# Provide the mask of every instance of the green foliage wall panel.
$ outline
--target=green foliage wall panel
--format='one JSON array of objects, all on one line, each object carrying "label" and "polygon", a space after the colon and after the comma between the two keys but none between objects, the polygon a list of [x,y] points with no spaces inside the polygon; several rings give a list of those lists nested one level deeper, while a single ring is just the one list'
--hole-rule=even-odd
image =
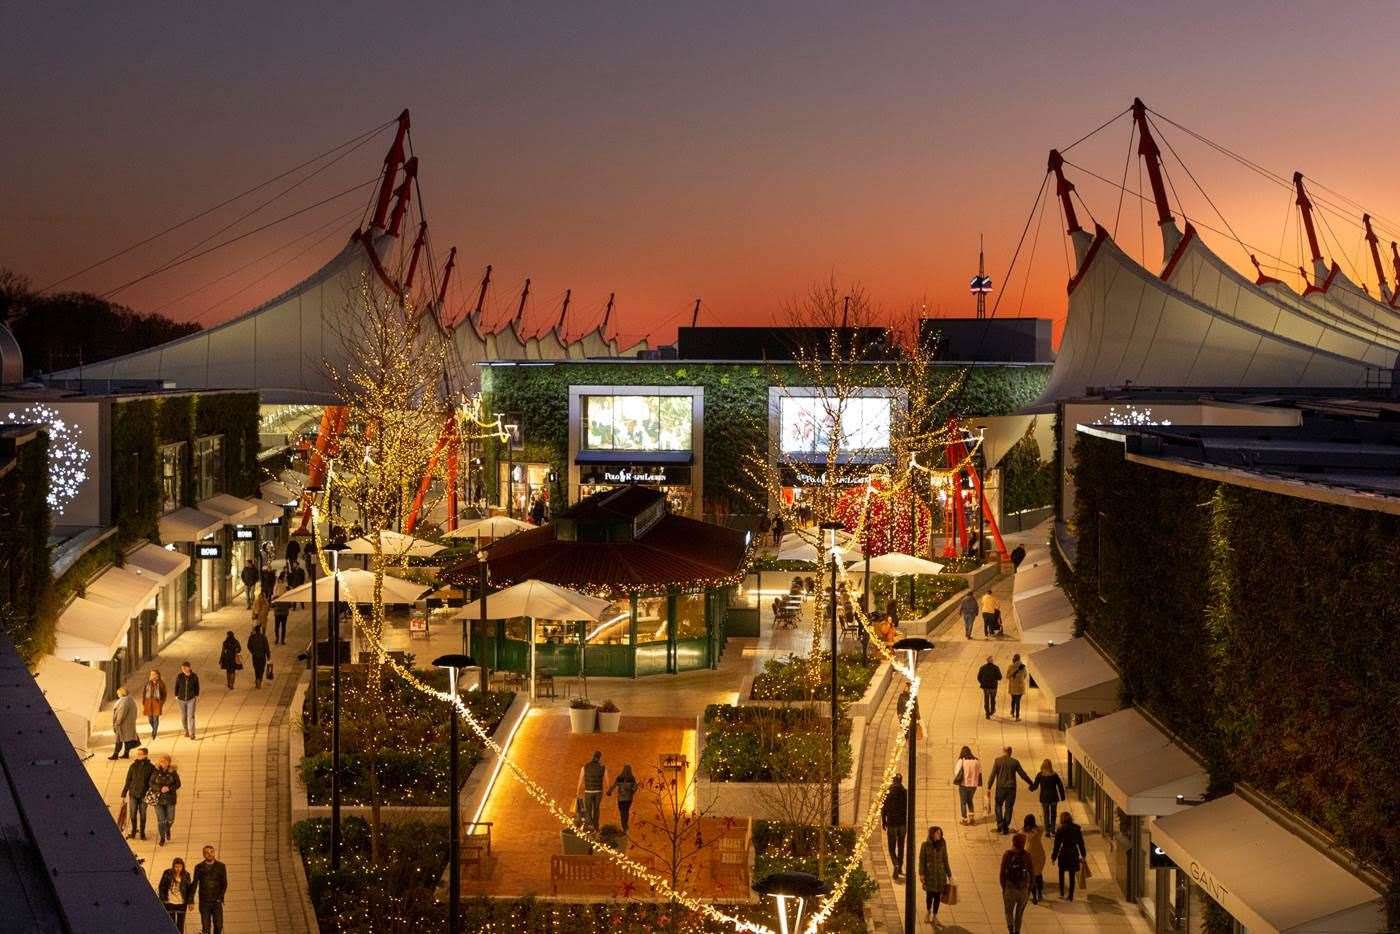
[{"label": "green foliage wall panel", "polygon": [[50,528],[50,514],[46,499],[48,492],[48,443],[46,434],[41,433],[31,441],[18,446],[15,466],[0,479],[0,548],[5,552],[1,564],[7,575],[3,591],[8,599],[0,609],[0,622],[22,656],[29,660],[52,648],[53,639],[52,626],[44,627],[51,591],[48,539]]}]

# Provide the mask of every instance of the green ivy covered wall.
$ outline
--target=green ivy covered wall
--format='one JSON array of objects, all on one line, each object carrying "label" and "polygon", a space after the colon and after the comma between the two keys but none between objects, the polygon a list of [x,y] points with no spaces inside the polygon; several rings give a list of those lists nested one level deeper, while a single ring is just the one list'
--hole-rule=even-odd
[{"label": "green ivy covered wall", "polygon": [[[1400,749],[1400,682],[1393,673],[1400,651],[1400,518],[1247,489],[1126,462],[1121,443],[1080,434],[1075,443],[1077,552],[1074,570],[1061,576],[1083,626],[1113,656],[1123,675],[1127,699],[1148,709],[1206,757],[1214,789],[1221,792],[1240,780],[1257,787],[1333,835],[1355,855],[1392,879],[1400,879],[1400,784],[1393,780],[1395,750]],[[1391,919],[1400,930],[1400,894],[1391,886]]]},{"label": "green ivy covered wall", "polygon": [[[803,377],[792,364],[659,361],[651,362],[587,362],[529,366],[483,366],[482,386],[488,410],[519,416],[525,449],[515,453],[515,460],[551,464],[559,473],[561,487],[567,472],[568,392],[570,385],[694,385],[704,387],[705,498],[729,500],[734,511],[747,511],[756,493],[745,469],[752,452],[766,449],[768,389],[775,384],[799,385]],[[1050,367],[973,367],[956,399],[958,412],[953,411],[951,401],[944,417],[956,414],[967,417],[1009,414],[1037,398],[1045,386]],[[487,478],[497,477],[497,445],[487,443],[484,459]],[[949,380],[957,377],[963,368],[941,370]],[[488,494],[494,500],[498,493],[488,479]]]},{"label": "green ivy covered wall", "polygon": [[0,599],[0,623],[24,658],[33,658],[52,647],[52,631],[45,632],[41,622],[49,613],[52,590],[48,540],[52,521],[48,504],[48,437],[39,431],[30,440],[17,444],[12,465],[0,475]]}]

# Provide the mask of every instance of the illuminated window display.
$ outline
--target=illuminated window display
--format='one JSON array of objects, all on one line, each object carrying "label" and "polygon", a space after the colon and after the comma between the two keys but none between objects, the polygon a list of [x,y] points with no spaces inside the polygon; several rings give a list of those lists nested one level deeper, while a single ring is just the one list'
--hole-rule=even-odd
[{"label": "illuminated window display", "polygon": [[780,399],[781,448],[783,454],[824,454],[830,450],[833,430],[839,423],[838,452],[846,453],[889,450],[890,440],[891,398],[887,397],[863,397],[840,400],[815,396],[785,396]]},{"label": "illuminated window display", "polygon": [[583,446],[585,450],[612,451],[690,451],[692,447],[692,422],[691,399],[687,396],[627,395],[584,395],[582,399],[583,425]]}]

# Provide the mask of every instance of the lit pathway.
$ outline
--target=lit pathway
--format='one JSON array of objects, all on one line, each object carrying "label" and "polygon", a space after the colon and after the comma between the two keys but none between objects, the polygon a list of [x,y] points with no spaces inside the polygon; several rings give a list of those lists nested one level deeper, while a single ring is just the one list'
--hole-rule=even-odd
[{"label": "lit pathway", "polygon": [[[228,868],[229,890],[225,903],[225,932],[235,934],[275,931],[284,934],[317,930],[289,833],[290,791],[287,786],[288,707],[300,670],[294,657],[309,642],[309,612],[292,613],[287,646],[272,646],[277,678],[255,691],[248,654],[234,690],[229,692],[217,664],[220,645],[229,628],[244,645],[252,624],[240,596],[236,605],[205,616],[201,625],[182,634],[125,683],[139,703],[140,687],[152,666],[159,669],[171,693],[161,720],[159,738],[152,744],[146,718],[138,715],[138,734],[153,756],[171,754],[182,780],[171,843],[159,847],[154,810],[148,810],[147,841],[130,841],[153,885],[175,857],[182,857],[192,870],[204,844],[212,844]],[[111,750],[110,703],[99,716],[88,772],[115,816],[120,804],[118,797],[129,761],[108,761]],[[201,681],[196,741],[183,738],[173,687],[182,660],[190,660]],[[197,913],[186,921],[186,930],[199,930]]]},{"label": "lit pathway", "polygon": [[[951,866],[959,891],[959,905],[943,907],[938,916],[946,931],[998,934],[1007,930],[998,878],[1001,854],[1010,846],[1010,837],[996,834],[994,819],[988,816],[985,791],[977,794],[978,820],[974,826],[959,825],[957,792],[951,783],[955,756],[964,743],[982,760],[985,776],[1002,747],[1009,744],[1027,772],[1033,775],[1043,759],[1050,758],[1063,777],[1066,750],[1053,714],[1044,708],[1038,690],[1026,693],[1020,722],[1010,720],[1004,681],[998,697],[998,715],[986,721],[975,673],[990,653],[1004,671],[1013,653],[1032,651],[1039,647],[1020,644],[1010,621],[1011,576],[1007,574],[992,586],[1007,618],[1008,638],[987,642],[981,636],[980,619],[972,641],[965,640],[958,615],[933,637],[937,647],[921,664],[920,708],[926,734],[919,747],[917,840],[925,839],[929,825],[940,825],[949,841]],[[1045,874],[1047,901],[1028,907],[1023,927],[1024,932],[1146,932],[1151,929],[1135,907],[1127,903],[1109,875],[1108,855],[1101,835],[1072,791],[1068,803],[1085,834],[1092,874],[1086,899],[1077,892],[1073,903],[1058,899],[1055,865],[1047,863]],[[874,905],[874,931],[902,931],[904,886],[892,881],[892,869],[882,833],[864,862],[881,886]],[[896,724],[894,704],[899,692],[894,684],[867,735],[864,790],[872,787],[876,772],[886,761]],[[1038,796],[1020,784],[1015,810],[1015,825],[1028,813],[1040,814]],[[922,887],[916,889],[920,929],[933,930],[924,920]],[[905,774],[907,760],[902,753],[899,772]],[[1017,537],[1030,543],[1032,532]]]}]

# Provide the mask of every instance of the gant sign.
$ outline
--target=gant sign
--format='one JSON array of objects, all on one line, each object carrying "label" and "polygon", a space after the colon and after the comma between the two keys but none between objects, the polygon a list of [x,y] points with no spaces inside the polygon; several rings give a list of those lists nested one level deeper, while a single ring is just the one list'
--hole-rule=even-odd
[{"label": "gant sign", "polygon": [[1230,894],[1229,890],[1222,884],[1203,866],[1199,862],[1193,860],[1189,863],[1188,872],[1193,881],[1216,901],[1224,905]]}]

